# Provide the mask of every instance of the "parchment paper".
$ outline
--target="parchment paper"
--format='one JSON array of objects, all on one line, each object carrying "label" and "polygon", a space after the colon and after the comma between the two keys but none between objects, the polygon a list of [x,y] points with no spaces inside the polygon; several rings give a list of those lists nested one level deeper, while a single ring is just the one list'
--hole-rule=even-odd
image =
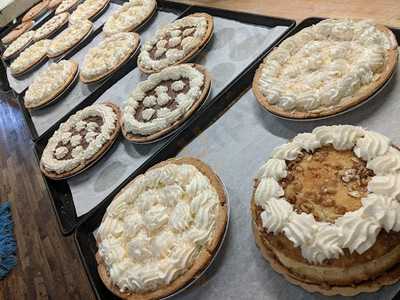
[{"label": "parchment paper", "polygon": [[[215,32],[214,37],[208,46],[196,57],[195,62],[202,64],[210,71],[213,81],[210,99],[216,95],[225,87],[271,44],[285,32],[286,27],[278,27],[272,28],[250,25],[232,20],[214,17]],[[111,152],[93,167],[80,175],[68,180],[76,210],[78,216],[85,214],[98,204],[164,144],[166,139],[153,144],[147,145],[137,145],[122,139],[119,143],[115,145]],[[110,88],[99,98],[98,102],[111,101],[121,106],[138,82],[146,78],[139,70],[135,69]]]}]

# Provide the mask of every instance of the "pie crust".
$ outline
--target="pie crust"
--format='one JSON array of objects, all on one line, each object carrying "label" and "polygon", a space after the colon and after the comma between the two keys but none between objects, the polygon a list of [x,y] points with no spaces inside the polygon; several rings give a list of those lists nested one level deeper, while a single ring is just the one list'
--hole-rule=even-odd
[{"label": "pie crust", "polygon": [[[211,168],[198,159],[188,157],[183,158],[175,158],[164,161],[150,168],[145,174],[152,170],[173,164],[178,165],[190,165],[195,167],[200,173],[208,178],[209,183],[218,195],[219,204],[212,237],[202,249],[187,270],[182,274],[178,274],[178,277],[172,278],[172,282],[168,284],[164,283],[158,288],[141,293],[122,292],[119,287],[112,282],[103,257],[98,250],[96,255],[96,259],[98,263],[98,272],[103,282],[109,290],[117,296],[122,298],[131,300],[138,299],[142,300],[153,299],[159,299],[170,295],[189,284],[193,280],[207,267],[214,256],[222,240],[227,224],[227,197],[222,183],[218,176],[213,172]],[[113,199],[114,202],[138,180],[145,176],[139,175],[130,183]],[[96,237],[98,248],[101,244],[102,230],[101,226]],[[108,209],[103,218],[102,225],[107,219],[109,214],[116,213]]]},{"label": "pie crust", "polygon": [[[138,66],[141,71],[149,74],[157,72],[166,67],[183,63],[187,61],[197,54],[211,39],[213,32],[213,19],[211,15],[204,13],[195,13],[177,20],[159,29],[154,38],[145,42],[138,58]],[[183,46],[181,43],[185,41]]]},{"label": "pie crust", "polygon": [[15,29],[11,31],[1,39],[2,43],[6,45],[7,45],[13,42],[14,41],[24,33],[30,29],[33,25],[33,21],[32,20],[21,23]]},{"label": "pie crust", "polygon": [[63,0],[50,0],[48,7],[49,9],[54,10],[60,5]]},{"label": "pie crust", "polygon": [[22,18],[21,21],[24,22],[29,21],[27,20],[32,20],[37,18],[46,12],[48,8],[49,1],[47,0],[43,0],[34,6],[30,9],[28,11]]},{"label": "pie crust", "polygon": [[21,35],[9,45],[6,49],[3,54],[3,59],[9,59],[14,57],[20,53],[27,47],[32,43],[34,35],[34,31],[27,31]]},{"label": "pie crust", "polygon": [[64,92],[65,89],[69,87],[72,82],[76,77],[78,70],[78,64],[72,61],[62,60],[48,66],[45,70],[41,71],[35,78],[33,82],[29,87],[24,97],[24,104],[27,109],[35,109],[42,108],[50,104],[55,100],[57,100],[59,95]]},{"label": "pie crust", "polygon": [[[135,142],[151,142],[169,133],[180,125],[191,116],[206,99],[211,86],[211,77],[203,66],[194,64],[183,64],[163,69],[160,73],[156,73],[152,75],[145,81],[137,86],[130,97],[123,111],[123,115],[121,119],[121,126],[123,135],[127,140]],[[179,94],[187,96],[191,89],[198,87],[190,87],[191,82],[187,75],[193,70],[194,75],[202,74],[203,78],[200,89],[197,93],[199,95],[192,99],[187,99],[193,103],[187,107],[183,105],[183,112],[173,118],[173,120],[166,122],[161,128],[157,128],[150,133],[140,133],[139,125],[146,124],[146,121],[137,119],[136,114],[143,108],[142,112],[147,109],[157,107],[152,117],[148,122],[160,121],[160,118],[154,117],[161,108],[172,106],[176,106],[171,112],[179,109],[179,103],[176,99]],[[169,88],[167,95],[171,96],[167,103],[158,104],[158,100],[154,100],[155,103],[150,107],[143,104],[143,100],[151,94],[157,96],[156,89],[160,86],[165,86],[165,82],[168,82]],[[182,79],[186,81],[185,87],[180,87],[179,91],[174,91],[172,85],[175,83],[183,83]],[[175,81],[170,77],[176,77],[180,72],[186,75],[180,75]],[[135,128],[135,133],[128,129],[131,125]],[[140,97],[137,100],[132,96],[136,94]],[[132,121],[134,121],[136,125],[132,125]],[[135,116],[132,116],[134,110]],[[164,75],[167,79],[163,79]],[[185,90],[185,93],[180,93]],[[133,108],[138,105],[136,109]]]},{"label": "pie crust", "polygon": [[60,14],[54,16],[35,31],[34,40],[34,41],[38,41],[42,39],[48,38],[56,32],[65,24],[68,22],[69,14],[68,12]]},{"label": "pie crust", "polygon": [[95,47],[91,48],[85,56],[81,69],[80,80],[85,83],[92,83],[103,79],[111,74],[121,66],[134,54],[140,43],[140,38],[137,33],[129,32],[130,33],[122,32],[123,33],[118,33],[106,38]]},{"label": "pie crust", "polygon": [[55,11],[55,15],[66,12],[71,12],[77,7],[80,2],[79,0],[63,0],[58,6]]},{"label": "pie crust", "polygon": [[[374,25],[364,21],[327,19],[314,26],[306,28],[284,41],[267,56],[256,72],[253,82],[253,91],[258,101],[266,110],[281,117],[297,119],[310,119],[334,115],[356,106],[365,101],[389,79],[397,64],[398,56],[396,39],[391,31],[383,25]],[[355,40],[348,41],[350,37]]]},{"label": "pie crust", "polygon": [[77,7],[72,13],[69,20],[70,23],[73,24],[80,21],[85,20],[92,20],[100,14],[106,8],[110,1],[111,0],[86,0],[86,1],[78,5]]},{"label": "pie crust", "polygon": [[[47,145],[43,152],[40,162],[40,169],[44,175],[54,180],[62,180],[76,175],[84,171],[90,167],[102,157],[111,147],[117,138],[120,130],[119,120],[120,116],[120,112],[118,107],[111,103],[103,103],[89,106],[73,115],[64,123],[62,123],[58,129],[49,140]],[[104,125],[106,121],[103,116],[102,120],[103,122],[100,128],[102,128],[96,137],[87,145],[90,146],[94,143],[99,142],[101,147],[93,153],[95,154],[88,154],[89,158],[78,159],[78,163],[73,163],[72,166],[60,166],[51,161],[52,169],[57,168],[58,171],[52,170],[49,169],[49,159],[58,160],[55,156],[55,149],[66,145],[70,145],[73,147],[78,147],[82,145],[81,143],[74,146],[71,145],[72,139],[74,135],[65,139],[66,144],[64,144],[62,135],[67,128],[71,125],[75,127],[77,123],[73,118],[78,118],[80,121],[80,114],[83,114],[87,111],[100,109],[104,110],[104,107],[112,108],[113,115],[114,120],[108,120],[114,124],[114,128],[109,127],[110,132],[103,137],[97,142],[97,137],[104,133]],[[81,140],[86,138],[87,129],[84,129],[85,138],[81,134]],[[73,149],[69,149],[67,155],[72,154]],[[82,133],[81,129],[78,133]]]}]

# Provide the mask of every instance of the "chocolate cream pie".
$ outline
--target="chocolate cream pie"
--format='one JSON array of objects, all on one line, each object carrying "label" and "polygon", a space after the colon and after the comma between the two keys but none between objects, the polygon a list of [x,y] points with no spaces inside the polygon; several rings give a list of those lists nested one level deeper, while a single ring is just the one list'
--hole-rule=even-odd
[{"label": "chocolate cream pie", "polygon": [[35,31],[34,40],[35,41],[50,37],[52,35],[57,32],[60,28],[68,22],[69,14],[67,13],[63,13],[54,16]]},{"label": "chocolate cream pie", "polygon": [[339,295],[351,296],[363,292],[373,292],[384,286],[398,281],[400,277],[400,151],[392,145],[389,139],[381,134],[350,125],[316,127],[312,133],[299,134],[290,142],[276,148],[272,153],[271,157],[260,170],[255,182],[251,206],[254,235],[264,257],[276,271],[283,274],[287,280],[312,292],[317,292],[327,295]]},{"label": "chocolate cream pie", "polygon": [[69,21],[71,24],[84,20],[92,20],[94,19],[105,10],[108,5],[110,1],[111,0],[87,0],[82,3],[78,5],[78,6],[72,13],[70,17]]}]

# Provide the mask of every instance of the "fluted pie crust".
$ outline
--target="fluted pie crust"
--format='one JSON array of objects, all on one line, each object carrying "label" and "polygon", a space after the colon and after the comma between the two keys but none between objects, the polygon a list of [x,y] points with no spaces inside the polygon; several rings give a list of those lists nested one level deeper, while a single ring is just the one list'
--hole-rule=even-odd
[{"label": "fluted pie crust", "polygon": [[[302,119],[310,119],[331,116],[339,113],[356,106],[367,100],[371,96],[390,78],[397,64],[398,58],[397,41],[392,31],[383,25],[377,24],[376,27],[387,36],[392,45],[391,48],[387,49],[387,59],[383,68],[383,70],[379,75],[378,79],[367,85],[363,86],[351,96],[343,98],[340,103],[331,108],[316,109],[310,112],[294,110],[295,111],[287,111],[276,105],[270,104],[266,97],[261,91],[259,84],[264,66],[264,61],[258,68],[252,83],[252,90],[257,100],[262,107],[274,114],[285,118]],[[276,50],[275,48],[272,52]]]},{"label": "fluted pie crust", "polygon": [[[222,182],[210,167],[198,159],[190,157],[174,158],[158,163],[149,169],[159,168],[169,164],[189,164],[194,166],[204,175],[209,179],[211,184],[217,192],[220,204],[216,218],[216,222],[214,235],[209,246],[201,251],[191,267],[184,273],[178,277],[170,284],[151,292],[141,293],[122,293],[118,287],[114,286],[107,272],[105,264],[97,251],[96,258],[98,265],[98,271],[101,279],[108,289],[114,294],[122,299],[133,300],[142,300],[159,299],[170,295],[189,284],[193,280],[207,267],[214,256],[223,238],[227,223],[227,199]],[[128,188],[135,180],[121,190],[115,197],[116,198]],[[101,240],[97,240],[98,245]],[[102,218],[105,219],[106,215]]]}]

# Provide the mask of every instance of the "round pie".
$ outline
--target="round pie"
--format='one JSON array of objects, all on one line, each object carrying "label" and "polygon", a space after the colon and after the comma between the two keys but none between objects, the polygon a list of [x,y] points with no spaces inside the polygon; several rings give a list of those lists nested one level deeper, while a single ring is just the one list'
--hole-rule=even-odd
[{"label": "round pie", "polygon": [[290,281],[312,292],[316,291],[326,295],[339,294],[349,296],[362,292],[374,292],[384,285],[392,284],[400,279],[399,265],[400,255],[400,151],[393,146],[388,138],[378,133],[349,125],[316,127],[312,133],[300,133],[290,142],[275,148],[269,160],[261,168],[255,182],[252,201],[253,230],[258,244],[264,256],[275,270],[283,274]]},{"label": "round pie", "polygon": [[127,299],[160,299],[177,291],[195,279],[210,263],[221,243],[227,224],[227,200],[222,183],[215,173],[205,163],[193,158],[179,158],[161,162],[133,180],[116,196],[107,209],[96,236],[98,250],[96,257],[100,276],[107,288],[120,298]]},{"label": "round pie", "polygon": [[138,65],[141,71],[148,73],[152,73],[157,72],[168,66],[179,64],[188,60],[196,54],[205,46],[212,36],[213,30],[213,17],[204,13],[196,13],[177,20],[170,24],[165,26],[158,30],[154,38],[145,42],[138,58]]},{"label": "round pie", "polygon": [[68,12],[60,14],[54,16],[35,31],[34,40],[35,41],[41,40],[41,39],[50,37],[53,34],[59,30],[62,26],[68,22],[69,14]]},{"label": "round pie", "polygon": [[48,177],[55,180],[64,179],[76,175],[89,167],[104,155],[117,138],[119,131],[119,111],[118,107],[110,103],[102,103],[89,106],[71,116],[66,122],[61,124],[59,128],[49,140],[43,152],[40,162],[41,171]]},{"label": "round pie", "polygon": [[42,62],[47,58],[46,53],[47,55],[47,50],[51,40],[44,39],[39,41],[38,41],[33,44],[27,48],[11,63],[10,68],[12,75],[17,76],[24,74],[35,66]]},{"label": "round pie", "polygon": [[14,29],[4,36],[1,40],[1,42],[5,45],[7,45],[13,42],[14,41],[24,33],[30,29],[33,25],[33,21],[30,20],[22,23],[19,25]]},{"label": "round pie", "polygon": [[75,23],[76,24],[71,24],[64,30],[54,38],[52,40],[49,46],[48,50],[47,55],[51,58],[57,57],[65,53],[77,45],[83,40],[90,35],[93,29],[93,23],[87,20],[83,20],[83,21]]},{"label": "round pie", "polygon": [[155,12],[157,4],[155,0],[131,0],[131,1],[124,3],[121,8],[110,16],[105,23],[103,27],[103,33],[107,36],[120,32],[128,32],[133,31],[149,19],[151,15]]},{"label": "round pie", "polygon": [[184,122],[203,103],[207,96],[210,89],[211,82],[209,74],[202,66],[193,64],[183,64],[165,68],[161,72],[150,75],[148,79],[138,84],[130,96],[123,110],[122,123],[122,131],[126,139],[136,142],[150,142],[167,134]]},{"label": "round pie", "polygon": [[91,20],[93,19],[103,11],[108,4],[109,4],[110,0],[87,0],[82,3],[78,5],[78,6],[73,12],[70,17],[69,23],[70,22],[71,24],[84,20]]},{"label": "round pie", "polygon": [[66,12],[72,12],[80,2],[79,0],[63,0],[60,5],[59,4],[55,11],[55,14],[58,14]]},{"label": "round pie", "polygon": [[81,69],[80,78],[82,82],[89,83],[101,80],[108,76],[129,59],[139,46],[140,38],[137,33],[131,33],[121,32],[123,33],[118,33],[106,38],[100,42],[97,46],[90,49],[85,56]]},{"label": "round pie", "polygon": [[24,96],[24,106],[29,109],[41,108],[53,102],[53,100],[61,94],[72,82],[76,77],[78,70],[78,65],[74,61],[62,60],[60,62],[51,64],[45,69],[35,76],[33,83],[29,87]]},{"label": "round pie", "polygon": [[35,32],[33,31],[27,31],[20,36],[7,47],[3,54],[3,59],[9,59],[16,56],[17,55],[32,43]]},{"label": "round pie", "polygon": [[45,1],[42,1],[37,4],[30,9],[28,11],[22,18],[21,21],[24,22],[35,19],[42,15],[43,14],[48,10],[48,6],[49,2],[48,0],[43,0]]},{"label": "round pie", "polygon": [[389,79],[397,63],[397,42],[392,32],[387,28],[381,25],[376,25],[366,21],[333,19],[327,19],[315,25],[304,29],[284,41],[267,56],[257,71],[253,83],[253,91],[257,99],[262,106],[272,113],[282,117],[304,119],[322,117],[336,114],[359,104],[367,99]]}]

